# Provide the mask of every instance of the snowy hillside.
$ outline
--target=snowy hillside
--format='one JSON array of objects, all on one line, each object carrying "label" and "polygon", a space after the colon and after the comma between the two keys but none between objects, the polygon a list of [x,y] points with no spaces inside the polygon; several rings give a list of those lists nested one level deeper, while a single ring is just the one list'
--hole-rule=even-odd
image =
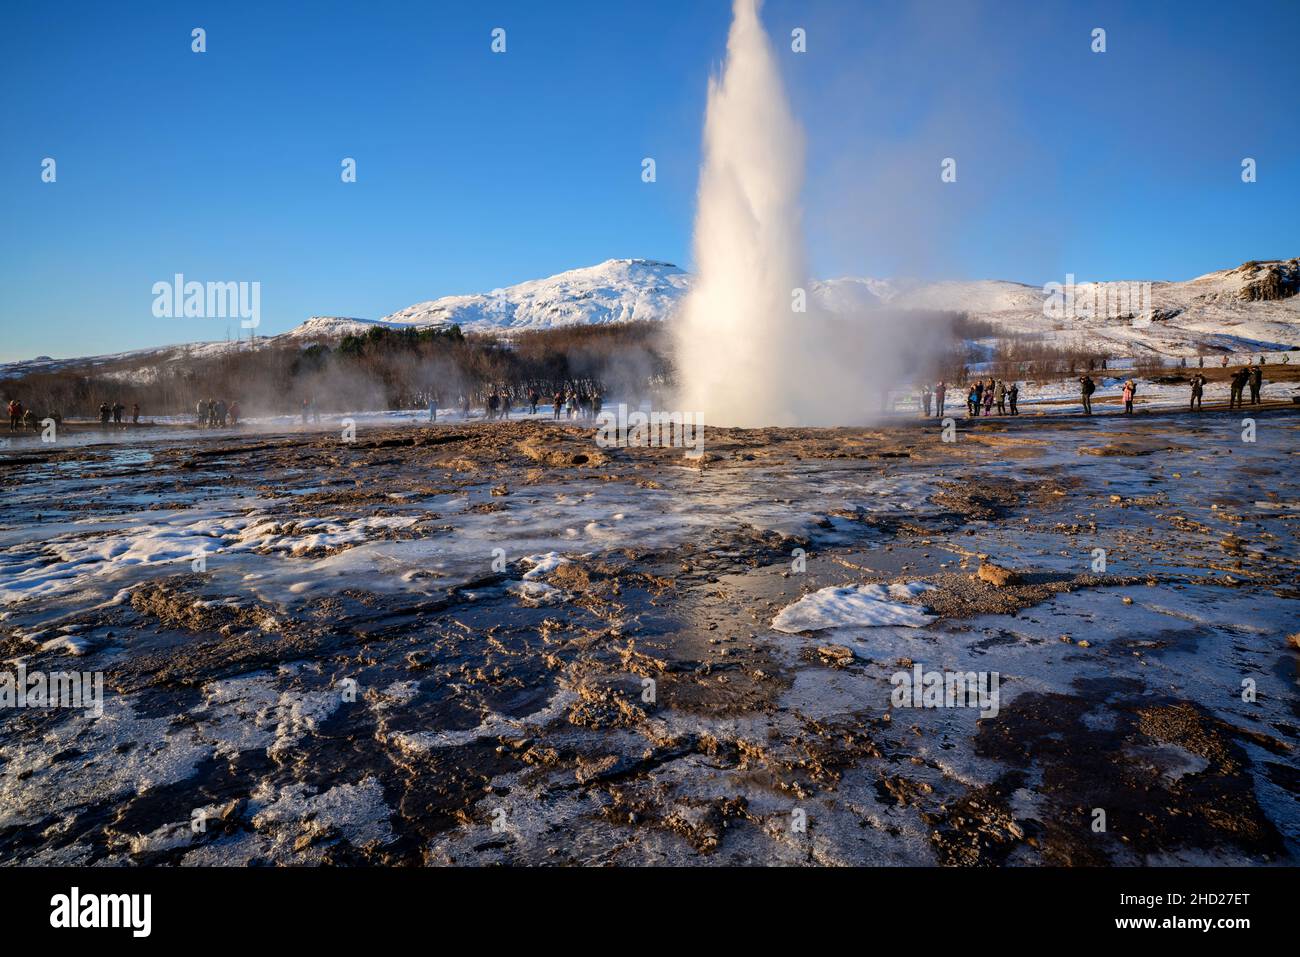
[{"label": "snowy hillside", "polygon": [[388,325],[380,321],[348,317],[317,316],[310,318],[278,339],[299,339],[307,341],[327,340],[349,335],[362,335],[372,327]]},{"label": "snowy hillside", "polygon": [[[1085,341],[1118,357],[1146,355],[1193,355],[1199,352],[1243,352],[1284,350],[1300,345],[1300,259],[1248,263],[1181,282],[1149,282],[1149,314],[1132,315],[1121,309],[1101,308],[1091,317],[1081,308],[1052,310],[1045,308],[1050,296],[1043,288],[996,280],[924,284],[847,278],[815,283],[814,294],[826,307],[839,312],[864,311],[877,307],[963,311],[975,319],[987,321],[1006,333],[1026,334],[1064,345]],[[1077,302],[1117,300],[1121,291],[1131,295],[1138,280],[1127,282],[1077,283],[1072,291]]]},{"label": "snowy hillside", "polygon": [[567,271],[545,279],[533,280],[483,294],[449,296],[417,304],[383,318],[382,322],[420,326],[458,324],[465,331],[516,331],[639,320],[665,319],[689,286],[689,276],[675,265],[648,260],[617,259],[594,266]]}]

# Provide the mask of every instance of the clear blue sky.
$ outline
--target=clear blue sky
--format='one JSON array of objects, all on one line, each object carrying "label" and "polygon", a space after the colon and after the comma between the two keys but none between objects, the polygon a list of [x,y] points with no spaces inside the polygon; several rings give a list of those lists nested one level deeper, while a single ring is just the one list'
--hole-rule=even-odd
[{"label": "clear blue sky", "polygon": [[[284,331],[313,314],[377,317],[437,295],[480,291],[615,257],[652,257],[688,265],[706,79],[721,61],[730,13],[726,0],[349,3],[13,3],[7,4],[0,55],[0,359],[76,355],[227,336],[224,320],[153,318],[151,285],[180,271],[190,279],[262,282],[262,334]],[[1293,99],[1300,88],[1300,3],[1109,3],[769,0],[763,10],[809,142],[806,229],[814,274],[1013,279],[1038,284],[1055,279],[1184,278],[1251,259],[1300,256],[1300,138]],[[355,157],[359,182],[340,183],[340,160]],[[1242,157],[1258,160],[1258,183],[1240,182]],[[939,162],[958,159],[958,182],[940,183]],[[490,53],[491,29],[507,29],[507,54]],[[789,51],[794,26],[808,30],[808,53]],[[642,157],[657,159],[658,182],[640,182]],[[192,54],[190,30],[206,28],[208,52]],[[1090,31],[1107,29],[1107,53],[1090,52]],[[40,162],[56,158],[58,182],[42,184]]]}]

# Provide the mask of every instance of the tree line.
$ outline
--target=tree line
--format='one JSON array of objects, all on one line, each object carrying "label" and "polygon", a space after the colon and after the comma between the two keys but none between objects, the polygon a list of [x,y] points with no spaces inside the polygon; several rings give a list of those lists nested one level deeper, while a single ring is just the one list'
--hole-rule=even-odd
[{"label": "tree line", "polygon": [[531,389],[546,397],[569,387],[633,397],[651,394],[672,378],[664,325],[652,321],[528,331],[508,338],[492,334],[464,334],[458,326],[400,330],[379,326],[332,341],[304,343],[284,338],[259,342],[186,346],[104,360],[69,361],[54,369],[13,374],[0,380],[0,392],[43,414],[57,412],[66,417],[95,417],[100,403],[139,405],[144,417],[191,414],[200,400],[213,399],[240,403],[243,415],[293,414],[309,403],[319,411],[421,408],[431,399],[448,407],[465,400],[477,405],[494,389],[523,399]]}]

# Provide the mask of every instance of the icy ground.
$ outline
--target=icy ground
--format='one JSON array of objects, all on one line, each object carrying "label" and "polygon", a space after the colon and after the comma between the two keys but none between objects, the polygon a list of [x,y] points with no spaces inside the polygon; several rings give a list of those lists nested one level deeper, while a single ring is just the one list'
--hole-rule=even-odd
[{"label": "icy ground", "polygon": [[[363,409],[322,413],[305,423],[299,414],[269,414],[244,416],[238,427],[201,431],[204,436],[246,436],[249,432],[340,431],[345,421],[366,428],[428,425],[428,409],[373,410]],[[1119,368],[1093,373],[1098,388],[1092,400],[1098,412],[1119,411],[1124,383],[1132,378],[1137,388],[1134,403],[1136,411],[1186,410],[1191,388],[1186,382],[1162,382],[1145,378],[1130,369]],[[194,415],[145,415],[139,424],[102,427],[95,421],[70,417],[59,441],[74,444],[117,444],[128,438],[133,442],[162,440],[174,435],[177,428],[195,429]],[[1019,382],[1019,413],[1026,416],[1072,414],[1081,410],[1077,378]],[[1265,366],[1261,395],[1268,404],[1294,402],[1300,393],[1300,360],[1284,365],[1275,359],[1272,366]],[[896,416],[920,415],[920,395],[916,390],[894,390],[889,397],[889,411]],[[463,424],[487,421],[485,411],[476,405],[467,412],[443,406],[436,411],[436,424]],[[1226,379],[1213,378],[1204,386],[1203,403],[1206,410],[1229,403],[1230,386]],[[965,399],[967,383],[949,384],[943,414],[960,418],[966,416]],[[508,421],[556,422],[552,406],[542,401],[538,413],[528,414],[526,405],[513,407]],[[653,402],[614,395],[605,397],[605,408],[615,413],[620,403],[648,412],[658,407]],[[37,444],[38,434],[7,435],[0,432],[0,448]],[[971,367],[972,378],[986,378],[990,373],[980,365]],[[861,411],[862,422],[876,418],[876,409]],[[1168,368],[1169,373],[1191,375],[1196,369]],[[1221,375],[1219,368],[1209,368],[1209,375]],[[565,410],[561,422],[572,422]]]},{"label": "icy ground", "polygon": [[[0,504],[0,652],[10,669],[103,672],[104,712],[0,708],[0,860],[10,863],[940,863],[944,864],[1294,862],[1300,848],[1297,615],[1300,417],[1280,407],[1258,412],[1256,442],[1242,442],[1240,416],[961,421],[955,444],[917,422],[881,430],[710,430],[701,464],[668,449],[599,449],[584,425],[362,421],[354,444],[332,432],[152,436],[127,442],[15,448],[0,455],[9,493]],[[897,705],[892,678],[914,669],[999,674],[999,712]],[[975,574],[982,562],[1013,571],[1011,581]]]}]

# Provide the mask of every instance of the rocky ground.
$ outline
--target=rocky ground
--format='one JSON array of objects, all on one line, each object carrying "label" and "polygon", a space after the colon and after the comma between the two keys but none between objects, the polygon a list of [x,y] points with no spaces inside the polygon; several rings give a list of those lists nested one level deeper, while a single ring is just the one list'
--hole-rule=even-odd
[{"label": "rocky ground", "polygon": [[[0,456],[0,652],[10,669],[103,673],[104,710],[0,709],[0,860],[13,864],[958,864],[1295,863],[1300,847],[1298,548],[1300,414],[1281,406],[1256,412],[1254,441],[1244,441],[1240,414],[958,421],[950,443],[939,426],[906,421],[883,429],[708,430],[702,459],[671,449],[599,448],[588,426],[541,423],[360,427],[352,442],[331,431],[163,437],[94,445],[27,443]],[[894,701],[895,675],[923,669],[999,674],[997,715],[964,706],[916,707]],[[825,627],[773,628],[804,595],[824,620]],[[907,584],[872,602],[857,588]]]}]

